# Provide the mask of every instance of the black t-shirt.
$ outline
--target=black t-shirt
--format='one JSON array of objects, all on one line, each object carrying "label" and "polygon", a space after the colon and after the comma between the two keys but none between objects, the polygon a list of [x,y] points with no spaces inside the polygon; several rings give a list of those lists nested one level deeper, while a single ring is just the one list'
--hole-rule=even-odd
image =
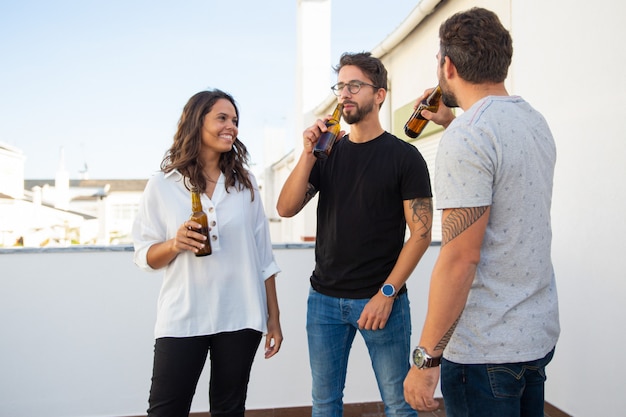
[{"label": "black t-shirt", "polygon": [[424,159],[416,147],[386,132],[367,143],[352,143],[347,136],[336,143],[327,160],[317,160],[308,180],[319,192],[317,215],[317,229],[315,253],[316,261],[315,269],[311,277],[311,284],[316,291],[326,295],[345,298],[372,298],[393,269],[404,243],[406,224],[404,216],[403,200],[432,197],[429,173]]}]

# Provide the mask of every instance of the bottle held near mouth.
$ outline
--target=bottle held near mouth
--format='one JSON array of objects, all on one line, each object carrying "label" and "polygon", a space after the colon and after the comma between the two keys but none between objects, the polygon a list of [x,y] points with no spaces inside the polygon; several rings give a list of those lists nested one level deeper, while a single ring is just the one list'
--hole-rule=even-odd
[{"label": "bottle held near mouth", "polygon": [[442,94],[441,89],[438,85],[425,100],[420,103],[406,123],[404,128],[405,134],[411,138],[417,138],[422,132],[428,123],[429,120],[425,119],[420,113],[425,109],[435,113],[438,109],[440,99]]},{"label": "bottle held near mouth", "polygon": [[322,133],[315,145],[313,152],[316,157],[320,159],[326,159],[329,155],[334,144],[341,129],[340,124],[340,120],[343,109],[343,103],[338,103],[330,118],[326,123],[327,131]]}]

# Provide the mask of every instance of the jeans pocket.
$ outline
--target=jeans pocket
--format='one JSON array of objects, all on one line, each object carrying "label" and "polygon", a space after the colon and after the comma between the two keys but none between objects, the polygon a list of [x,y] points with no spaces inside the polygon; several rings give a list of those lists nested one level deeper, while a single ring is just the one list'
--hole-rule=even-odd
[{"label": "jeans pocket", "polygon": [[487,365],[487,371],[493,396],[497,398],[520,398],[523,393],[525,384],[524,379],[524,375],[526,368],[524,365],[512,364],[496,364],[492,365]]}]

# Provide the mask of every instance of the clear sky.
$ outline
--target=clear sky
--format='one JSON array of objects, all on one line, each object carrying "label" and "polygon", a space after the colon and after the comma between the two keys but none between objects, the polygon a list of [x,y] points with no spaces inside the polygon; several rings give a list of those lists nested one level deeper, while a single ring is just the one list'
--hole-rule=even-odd
[{"label": "clear sky", "polygon": [[[295,98],[296,36],[296,0],[5,0],[0,0],[0,141],[21,149],[26,156],[25,179],[55,178],[62,147],[70,178],[77,179],[86,163],[91,179],[147,178],[158,169],[163,155],[170,145],[183,106],[192,94],[208,88],[219,88],[233,94],[240,109],[240,138],[249,148],[252,164],[263,165],[263,127],[284,128],[293,135],[293,120]],[[342,52],[372,50],[406,18],[419,0],[331,0],[331,64],[336,64]]]}]

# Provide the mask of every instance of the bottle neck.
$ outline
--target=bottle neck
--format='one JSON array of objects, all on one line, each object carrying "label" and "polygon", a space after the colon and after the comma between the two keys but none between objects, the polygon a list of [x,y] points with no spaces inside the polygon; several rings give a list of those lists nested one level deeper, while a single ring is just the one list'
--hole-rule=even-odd
[{"label": "bottle neck", "polygon": [[202,211],[202,206],[200,193],[193,191],[191,193],[192,207],[192,211],[194,212],[198,212]]},{"label": "bottle neck", "polygon": [[339,102],[332,114],[331,119],[332,120],[333,120],[337,123],[339,123],[342,113],[343,109],[343,104]]},{"label": "bottle neck", "polygon": [[426,104],[429,106],[433,105],[433,104],[437,103],[440,98],[442,93],[441,90],[440,86],[437,86],[431,93],[426,100]]}]

